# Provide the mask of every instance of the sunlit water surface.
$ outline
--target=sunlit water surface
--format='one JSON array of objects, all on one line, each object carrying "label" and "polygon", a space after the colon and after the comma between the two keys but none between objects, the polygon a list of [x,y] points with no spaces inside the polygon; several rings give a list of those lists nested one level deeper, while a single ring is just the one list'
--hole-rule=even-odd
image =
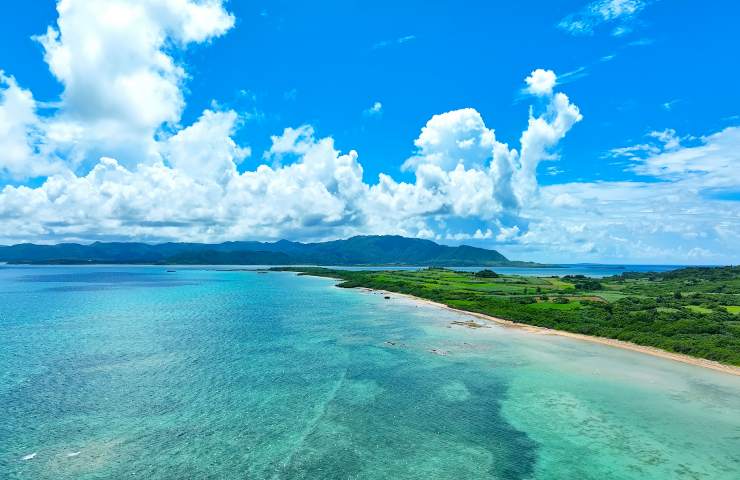
[{"label": "sunlit water surface", "polygon": [[449,323],[464,317],[399,298],[333,287],[333,281],[290,274],[186,269],[168,272],[163,267],[0,267],[0,479],[198,478],[355,479],[740,479],[740,378],[606,346],[496,326],[474,330]]}]

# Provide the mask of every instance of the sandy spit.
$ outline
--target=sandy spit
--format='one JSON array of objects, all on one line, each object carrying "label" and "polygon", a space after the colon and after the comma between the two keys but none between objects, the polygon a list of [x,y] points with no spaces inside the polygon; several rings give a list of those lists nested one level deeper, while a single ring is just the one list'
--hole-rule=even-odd
[{"label": "sandy spit", "polygon": [[[458,309],[436,302],[406,294],[377,290],[384,295],[392,297],[402,297],[419,304],[439,308],[474,317],[510,328],[514,328],[537,334],[554,335],[625,349],[679,362],[710,369],[732,375],[740,376],[740,367],[729,365],[714,361],[666,351],[658,348],[640,345],[620,340],[586,335],[524,324],[480,313]],[[366,291],[372,291],[372,289],[362,288]]]}]

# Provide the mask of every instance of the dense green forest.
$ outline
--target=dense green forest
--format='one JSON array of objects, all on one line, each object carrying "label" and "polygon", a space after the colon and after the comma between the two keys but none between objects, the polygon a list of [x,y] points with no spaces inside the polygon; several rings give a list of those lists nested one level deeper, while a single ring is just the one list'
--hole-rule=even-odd
[{"label": "dense green forest", "polygon": [[520,323],[621,340],[740,366],[740,267],[688,268],[662,273],[630,273],[598,279],[581,276],[543,277],[496,275],[490,270],[478,274],[435,268],[416,271],[358,271],[336,270],[314,267],[290,267],[276,269],[341,279],[340,287],[364,287],[408,294],[442,303],[455,308],[487,314]]}]

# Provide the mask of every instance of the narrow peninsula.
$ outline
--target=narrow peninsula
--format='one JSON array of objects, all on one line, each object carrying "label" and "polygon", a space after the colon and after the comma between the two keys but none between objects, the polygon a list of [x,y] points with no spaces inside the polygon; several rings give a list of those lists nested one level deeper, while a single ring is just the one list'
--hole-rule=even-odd
[{"label": "narrow peninsula", "polygon": [[[517,324],[543,328],[601,339],[612,339],[615,346],[637,345],[726,365],[725,371],[740,375],[740,267],[687,268],[661,273],[626,273],[599,279],[581,276],[547,277],[501,275],[488,268],[475,273],[436,268],[413,271],[353,271],[315,267],[285,267],[273,269],[339,279],[339,287],[349,288],[360,287],[404,294],[431,301],[455,309]],[[707,362],[692,362],[709,367]]]}]

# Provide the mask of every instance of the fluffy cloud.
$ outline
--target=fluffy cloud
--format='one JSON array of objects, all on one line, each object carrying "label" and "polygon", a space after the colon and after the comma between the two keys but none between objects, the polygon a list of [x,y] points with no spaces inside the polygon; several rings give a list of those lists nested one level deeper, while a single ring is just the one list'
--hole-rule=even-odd
[{"label": "fluffy cloud", "polygon": [[482,168],[491,156],[495,138],[494,132],[486,127],[480,114],[472,108],[467,108],[433,116],[422,129],[420,136],[413,142],[417,148],[417,154],[406,161],[402,167],[412,171],[422,165],[435,165],[446,171],[452,170],[458,165],[468,168]]},{"label": "fluffy cloud", "polygon": [[44,158],[38,154],[37,149],[41,140],[38,130],[39,121],[36,115],[36,103],[30,91],[20,88],[14,78],[6,75],[0,70],[0,175],[14,179],[26,177],[29,173],[33,176],[49,173],[56,168]]},{"label": "fluffy cloud", "polygon": [[312,127],[286,128],[281,135],[272,136],[272,146],[262,157],[272,165],[262,164],[251,170],[238,171],[240,162],[250,153],[231,138],[239,118],[235,112],[206,110],[197,122],[164,139],[154,139],[159,157],[154,162],[146,159],[132,166],[106,156],[82,176],[67,170],[50,176],[39,188],[5,186],[0,195],[0,238],[9,243],[30,239],[59,240],[85,240],[105,238],[171,239],[213,241],[240,238],[274,238],[321,239],[360,233],[389,233],[442,238],[446,222],[468,221],[478,225],[469,234],[463,231],[450,238],[509,239],[519,231],[517,212],[536,192],[535,172],[539,162],[552,158],[551,149],[581,117],[576,107],[561,93],[553,94],[538,115],[532,110],[518,150],[498,141],[476,110],[468,108],[435,115],[422,129],[415,143],[417,153],[404,164],[414,172],[415,182],[399,182],[382,173],[376,183],[365,183],[357,152],[339,153],[331,137],[317,138]]},{"label": "fluffy cloud", "polygon": [[508,145],[497,141],[494,130],[487,128],[478,112],[471,108],[453,111],[433,116],[422,130],[415,142],[418,153],[404,163],[404,168],[415,172],[416,184],[396,184],[389,178],[382,178],[379,186],[374,189],[389,207],[397,211],[412,204],[415,212],[426,207],[426,213],[448,212],[459,217],[476,217],[491,222],[503,215],[516,216],[519,208],[529,203],[531,198],[537,195],[536,171],[540,162],[556,158],[551,150],[582,117],[577,107],[571,103],[565,94],[559,93],[550,96],[546,109],[536,116],[531,109],[527,128],[520,137],[520,149],[510,149]]},{"label": "fluffy cloud", "polygon": [[[120,163],[132,166],[142,161],[155,162],[161,158],[155,135],[164,125],[176,125],[184,107],[182,84],[186,77],[185,70],[167,53],[170,43],[185,48],[189,43],[206,41],[223,34],[234,25],[234,17],[224,10],[221,0],[196,1],[190,0],[60,0],[57,6],[58,14],[57,26],[48,28],[45,34],[35,37],[44,48],[44,57],[52,73],[64,86],[59,109],[53,117],[34,124],[32,128],[43,131],[47,150],[66,159],[69,167],[75,169],[94,163],[101,155],[114,155]],[[40,173],[29,164],[27,170],[14,169],[16,175],[34,176]]]},{"label": "fluffy cloud", "polygon": [[163,147],[165,157],[172,167],[183,172],[193,178],[212,179],[222,183],[227,181],[232,176],[236,174],[238,164],[252,152],[248,147],[240,147],[231,138],[236,126],[237,116],[235,111],[215,112],[207,109],[195,124],[183,129],[167,140]]},{"label": "fluffy cloud", "polygon": [[534,95],[551,95],[556,82],[557,77],[552,70],[536,69],[525,80],[527,86],[526,91]]},{"label": "fluffy cloud", "polygon": [[[536,175],[538,165],[544,160],[552,160],[558,158],[549,152],[564,137],[574,124],[582,120],[582,116],[577,106],[573,105],[565,94],[557,93],[552,96],[545,112],[541,115],[535,117],[530,111],[529,126],[521,135],[521,153],[519,157],[520,167],[517,172],[515,185],[520,199],[524,199],[534,194],[537,188],[537,180]],[[511,155],[515,157],[515,152]]]},{"label": "fluffy cloud", "polygon": [[[115,238],[214,240],[241,238],[264,238],[310,236],[321,237],[363,223],[360,202],[368,189],[362,182],[362,171],[355,152],[343,155],[336,151],[330,138],[315,140],[312,135],[295,136],[288,130],[285,136],[293,138],[292,153],[299,155],[299,161],[276,169],[263,164],[255,170],[238,174],[234,168],[234,144],[218,145],[229,138],[217,138],[224,126],[219,126],[211,139],[218,162],[205,171],[189,157],[182,166],[179,149],[193,141],[202,149],[203,143],[197,136],[213,128],[213,122],[231,122],[230,115],[206,112],[197,123],[172,138],[178,145],[171,150],[172,165],[142,163],[130,170],[111,158],[104,158],[84,177],[66,173],[52,176],[39,188],[5,186],[0,196],[0,238],[12,241],[35,237],[53,240]],[[284,138],[278,137],[276,142],[284,153],[289,151]]]}]

